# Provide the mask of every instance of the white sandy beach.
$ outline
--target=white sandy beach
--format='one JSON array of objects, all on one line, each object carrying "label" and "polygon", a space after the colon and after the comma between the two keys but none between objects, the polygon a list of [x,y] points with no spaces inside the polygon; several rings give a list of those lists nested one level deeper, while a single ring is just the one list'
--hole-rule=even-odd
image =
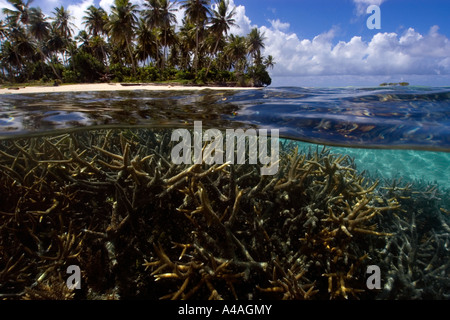
[{"label": "white sandy beach", "polygon": [[128,91],[137,90],[160,91],[164,91],[168,90],[173,91],[185,91],[204,90],[208,89],[211,90],[253,90],[261,88],[247,87],[219,87],[197,86],[166,85],[144,84],[128,84],[124,85],[119,83],[98,83],[94,84],[77,84],[71,85],[49,86],[36,86],[22,87],[19,85],[12,88],[0,88],[0,94],[15,94],[38,93],[69,92],[78,92],[101,91]]}]

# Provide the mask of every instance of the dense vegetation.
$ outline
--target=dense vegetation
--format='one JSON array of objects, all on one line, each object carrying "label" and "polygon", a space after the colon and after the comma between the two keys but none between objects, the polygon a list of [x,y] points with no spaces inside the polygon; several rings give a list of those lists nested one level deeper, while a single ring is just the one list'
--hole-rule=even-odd
[{"label": "dense vegetation", "polygon": [[[186,0],[178,2],[167,0],[146,0],[141,8],[127,0],[115,0],[109,15],[100,7],[91,6],[85,12],[83,19],[84,29],[75,34],[70,12],[62,6],[55,8],[51,17],[45,16],[39,7],[30,7],[30,0],[26,3],[22,0],[7,0],[15,9],[4,8],[5,21],[0,21],[0,81],[5,83],[42,82],[68,83],[113,81],[118,82],[136,82],[175,81],[183,83],[260,86],[269,85],[272,81],[266,69],[273,68],[274,62],[271,56],[265,57],[260,53],[264,46],[264,36],[256,27],[245,37],[229,33],[230,27],[235,25],[235,8],[230,7],[228,0],[218,0],[213,4],[208,0]],[[183,9],[185,14],[180,27],[176,28],[177,22],[175,12],[179,8]]]},{"label": "dense vegetation", "polygon": [[386,82],[382,83],[378,86],[398,86],[396,85],[403,86],[409,86],[409,83],[407,82],[391,83],[384,83]]}]

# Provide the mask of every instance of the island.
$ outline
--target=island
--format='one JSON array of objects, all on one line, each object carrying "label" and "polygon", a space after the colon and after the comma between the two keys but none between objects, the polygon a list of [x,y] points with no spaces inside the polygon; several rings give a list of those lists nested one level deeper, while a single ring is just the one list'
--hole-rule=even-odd
[{"label": "island", "polygon": [[[45,15],[39,7],[30,7],[31,1],[7,0],[15,9],[3,8],[4,21],[0,21],[0,85],[14,87],[18,84],[35,85],[52,85],[88,83],[156,83],[164,85],[201,85],[231,87],[263,87],[271,84],[271,79],[267,70],[275,65],[273,56],[263,56],[265,35],[255,27],[245,37],[229,32],[236,25],[235,12],[228,0],[218,0],[213,3],[208,0],[197,1],[189,0],[181,1],[176,5],[176,1],[162,0],[145,1],[141,6],[129,0],[114,0],[109,15],[103,8],[92,5],[85,12],[82,30],[77,30],[70,12],[64,6],[56,7],[50,16]],[[182,21],[177,21],[176,12],[179,8],[185,12]]]},{"label": "island", "polygon": [[382,83],[378,86],[409,86],[409,83],[407,82],[400,82],[396,83]]}]

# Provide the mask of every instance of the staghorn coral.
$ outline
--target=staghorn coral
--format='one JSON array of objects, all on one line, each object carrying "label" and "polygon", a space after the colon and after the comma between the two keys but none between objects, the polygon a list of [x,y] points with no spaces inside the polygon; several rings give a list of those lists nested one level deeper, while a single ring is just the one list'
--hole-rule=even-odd
[{"label": "staghorn coral", "polygon": [[26,289],[22,297],[25,300],[70,300],[74,299],[75,293],[73,289],[69,289],[66,284],[64,280],[61,275],[58,277],[52,276],[42,282],[40,281],[35,283],[33,286],[24,288]]},{"label": "staghorn coral", "polygon": [[390,197],[395,196],[401,204],[402,210],[396,214],[388,221],[380,218],[380,225],[394,235],[387,240],[383,247],[377,247],[373,251],[386,275],[386,279],[382,290],[378,297],[380,299],[448,299],[450,295],[450,261],[449,249],[450,241],[449,216],[442,210],[442,206],[449,207],[448,191],[440,191],[436,185],[419,182],[405,182],[394,180],[383,186],[383,193]]},{"label": "staghorn coral", "polygon": [[379,250],[363,239],[373,239],[373,243],[389,243],[393,232],[388,228],[379,229],[375,225],[400,213],[400,195],[381,191],[378,181],[369,181],[357,171],[350,157],[331,154],[327,148],[299,152],[293,145],[283,144],[278,174],[274,176],[261,176],[257,165],[206,164],[176,165],[169,160],[172,146],[169,130],[115,129],[111,130],[81,131],[59,135],[0,141],[0,193],[3,200],[0,204],[0,296],[6,298],[37,298],[41,294],[31,295],[44,284],[65,276],[65,268],[74,263],[82,269],[83,288],[66,297],[96,299],[118,298],[183,299],[318,299],[365,298],[365,264],[368,260],[378,258]]}]

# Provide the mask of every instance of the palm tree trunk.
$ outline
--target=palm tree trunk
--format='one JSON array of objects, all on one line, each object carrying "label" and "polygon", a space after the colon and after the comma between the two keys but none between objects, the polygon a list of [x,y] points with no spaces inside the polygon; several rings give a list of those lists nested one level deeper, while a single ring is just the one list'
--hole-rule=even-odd
[{"label": "palm tree trunk", "polygon": [[126,43],[129,54],[131,59],[133,72],[133,75],[136,75],[136,69],[135,60],[132,53],[129,42],[128,38],[126,38]]},{"label": "palm tree trunk", "polygon": [[[19,57],[18,56],[17,52],[14,52],[15,54],[16,59],[18,68],[19,74],[22,73],[22,68]],[[13,78],[14,80],[13,82],[15,82],[15,77]]]},{"label": "palm tree trunk", "polygon": [[[206,71],[205,78],[206,78],[209,72],[213,59],[211,59],[209,63]],[[216,42],[215,47],[213,53],[214,55],[217,51],[218,46],[220,39],[220,38],[218,38]]]},{"label": "palm tree trunk", "polygon": [[198,70],[198,58],[199,40],[199,28],[197,24],[196,33],[196,45],[194,61],[194,69],[197,76]]},{"label": "palm tree trunk", "polygon": [[159,43],[158,36],[156,36],[156,49],[157,47],[156,54],[156,66],[159,62],[159,64],[161,63],[160,54],[159,47]]},{"label": "palm tree trunk", "polygon": [[[106,77],[109,77],[110,70],[109,68],[109,64],[107,63],[106,54],[104,50],[104,48],[105,47],[101,46],[102,56],[103,60],[103,64],[104,64],[106,68],[106,72],[108,76]],[[109,80],[108,81],[109,83]]]},{"label": "palm tree trunk", "polygon": [[162,67],[163,72],[165,68],[166,56],[167,40],[167,32],[165,28],[164,33],[164,48],[163,52]]},{"label": "palm tree trunk", "polygon": [[49,64],[53,72],[59,80],[62,80],[58,73],[57,72],[53,64],[52,59],[50,59],[50,63]]},{"label": "palm tree trunk", "polygon": [[[60,80],[62,80],[61,78],[57,72],[53,64],[52,59],[50,59],[49,64],[52,70],[52,71],[56,77]],[[40,47],[37,47],[37,49],[40,55],[43,62],[47,61],[46,60],[46,57],[42,51]]]}]

